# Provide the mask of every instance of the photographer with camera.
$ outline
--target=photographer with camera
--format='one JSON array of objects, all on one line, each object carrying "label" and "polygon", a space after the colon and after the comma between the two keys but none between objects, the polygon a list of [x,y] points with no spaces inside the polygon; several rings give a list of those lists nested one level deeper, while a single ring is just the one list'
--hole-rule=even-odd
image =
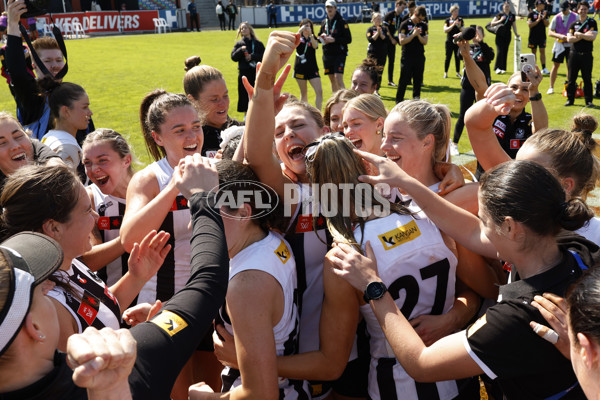
[{"label": "photographer with camera", "polygon": [[[31,130],[33,138],[40,139],[45,135],[47,131],[53,128],[50,113],[47,96],[41,94],[46,93],[49,88],[56,86],[56,82],[60,83],[67,71],[65,57],[58,41],[50,37],[43,37],[35,40],[30,51],[37,54],[42,65],[32,56],[32,61],[37,79],[28,72],[22,47],[21,32],[19,28],[21,18],[26,18],[33,15],[40,15],[47,11],[34,7],[44,2],[39,0],[35,6],[27,0],[9,0],[7,4],[8,14],[6,58],[7,71],[11,79],[11,89],[17,105],[17,116],[24,128]],[[94,130],[93,122],[90,118],[87,129],[78,131],[77,140],[80,144],[88,132]],[[58,38],[62,43],[62,37]],[[28,10],[28,5],[32,10]]]}]

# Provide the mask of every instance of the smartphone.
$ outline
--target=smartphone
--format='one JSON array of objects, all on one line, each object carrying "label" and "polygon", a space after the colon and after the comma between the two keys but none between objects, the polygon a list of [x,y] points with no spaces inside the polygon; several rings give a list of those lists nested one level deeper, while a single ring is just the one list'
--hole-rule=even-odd
[{"label": "smartphone", "polygon": [[523,82],[527,82],[529,81],[527,77],[527,72],[531,72],[535,71],[535,67],[536,63],[535,54],[529,53],[520,55],[521,73],[521,77]]}]

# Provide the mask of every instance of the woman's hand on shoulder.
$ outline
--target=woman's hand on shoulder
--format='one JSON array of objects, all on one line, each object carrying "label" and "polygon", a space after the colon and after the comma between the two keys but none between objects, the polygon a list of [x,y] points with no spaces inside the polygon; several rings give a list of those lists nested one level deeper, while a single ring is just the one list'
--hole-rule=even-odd
[{"label": "woman's hand on shoulder", "polygon": [[344,279],[360,292],[364,292],[369,283],[375,281],[381,281],[377,274],[377,261],[374,252],[368,240],[365,247],[366,251],[366,256],[364,256],[351,246],[344,243],[336,243],[332,249],[327,253],[326,258],[334,268],[333,272]]}]

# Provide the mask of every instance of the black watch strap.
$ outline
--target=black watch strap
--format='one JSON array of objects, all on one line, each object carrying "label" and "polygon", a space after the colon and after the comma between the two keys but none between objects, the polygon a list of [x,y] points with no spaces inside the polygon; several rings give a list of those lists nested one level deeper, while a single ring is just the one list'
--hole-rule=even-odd
[{"label": "black watch strap", "polygon": [[537,94],[529,98],[530,101],[538,101],[542,99],[542,95],[539,91]]}]

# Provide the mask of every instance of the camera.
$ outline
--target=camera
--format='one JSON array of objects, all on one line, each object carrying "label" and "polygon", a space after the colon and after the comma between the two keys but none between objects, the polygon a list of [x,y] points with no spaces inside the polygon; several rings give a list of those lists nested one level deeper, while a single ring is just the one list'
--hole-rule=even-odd
[{"label": "camera", "polygon": [[49,0],[25,0],[25,3],[27,10],[22,16],[22,18],[27,18],[39,16],[48,13]]}]

